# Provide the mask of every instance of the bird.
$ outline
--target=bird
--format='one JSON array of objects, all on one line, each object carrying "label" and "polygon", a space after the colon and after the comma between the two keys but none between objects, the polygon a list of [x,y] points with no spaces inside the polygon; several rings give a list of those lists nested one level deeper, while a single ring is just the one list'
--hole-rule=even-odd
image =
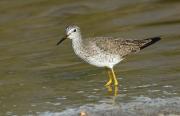
[{"label": "bird", "polygon": [[82,59],[86,62],[97,67],[102,67],[106,69],[107,70],[108,78],[109,78],[107,84],[106,82],[105,86],[109,86],[113,84],[114,86],[118,86],[118,81],[116,75],[114,71],[114,66],[121,62],[126,57],[131,54],[134,53],[136,53],[149,46],[161,40],[161,37],[157,36],[158,37],[153,37],[139,40],[127,39],[122,38],[118,37],[96,37],[84,38],[82,37],[80,27],[79,27],[76,25],[70,25],[69,27],[68,25],[65,31],[65,36],[60,39],[61,40],[57,42],[57,45],[61,44],[64,40],[69,39],[70,39],[72,43],[72,47],[76,55]]}]

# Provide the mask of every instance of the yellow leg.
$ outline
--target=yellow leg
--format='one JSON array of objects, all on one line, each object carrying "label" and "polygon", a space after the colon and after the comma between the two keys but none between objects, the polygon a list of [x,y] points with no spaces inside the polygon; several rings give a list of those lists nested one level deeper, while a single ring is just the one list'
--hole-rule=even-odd
[{"label": "yellow leg", "polygon": [[110,86],[106,86],[106,87],[108,91],[108,92],[112,92],[112,87]]},{"label": "yellow leg", "polygon": [[118,94],[118,86],[114,86],[114,96],[117,96]]},{"label": "yellow leg", "polygon": [[114,85],[117,86],[118,84],[118,80],[117,82],[116,76],[112,67],[111,71],[114,82]]},{"label": "yellow leg", "polygon": [[109,86],[112,82],[112,77],[111,72],[108,68],[107,71],[108,74],[109,80],[105,85],[105,86]]}]

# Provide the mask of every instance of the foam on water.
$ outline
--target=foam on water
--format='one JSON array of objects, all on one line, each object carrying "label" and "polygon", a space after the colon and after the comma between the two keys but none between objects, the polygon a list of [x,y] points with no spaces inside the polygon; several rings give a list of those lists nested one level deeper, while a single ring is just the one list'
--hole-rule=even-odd
[{"label": "foam on water", "polygon": [[140,116],[138,115],[142,116],[146,115],[147,116],[165,116],[163,115],[170,116],[180,116],[180,97],[168,98],[165,99],[159,98],[152,99],[147,97],[138,97],[133,100],[127,103],[120,103],[117,105],[108,104],[104,103],[100,104],[89,104],[78,107],[79,108],[68,109],[61,112],[43,112],[38,114],[41,116],[79,116],[80,114],[80,112],[85,112],[89,115],[87,116]]}]

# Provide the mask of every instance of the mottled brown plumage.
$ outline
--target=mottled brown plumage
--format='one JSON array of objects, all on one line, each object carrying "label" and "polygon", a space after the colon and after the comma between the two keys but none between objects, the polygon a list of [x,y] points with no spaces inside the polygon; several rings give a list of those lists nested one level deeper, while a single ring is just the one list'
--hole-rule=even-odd
[{"label": "mottled brown plumage", "polygon": [[[83,47],[88,48],[89,48],[94,45],[99,48],[99,49],[103,51],[102,52],[110,54],[117,54],[121,56],[122,57],[123,57],[130,54],[135,52],[139,52],[142,49],[148,46],[145,46],[149,44],[149,45],[153,44],[156,40],[157,41],[161,39],[158,37],[151,38],[140,40],[130,40],[132,39],[125,40],[122,38],[103,37],[96,37],[94,38],[88,38],[84,40],[83,41],[85,46]],[[152,41],[153,43],[151,43]]]}]

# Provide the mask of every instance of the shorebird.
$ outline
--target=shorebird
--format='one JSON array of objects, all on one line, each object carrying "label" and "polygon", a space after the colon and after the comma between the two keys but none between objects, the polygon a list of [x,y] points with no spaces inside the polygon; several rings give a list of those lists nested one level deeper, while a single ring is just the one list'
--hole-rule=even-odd
[{"label": "shorebird", "polygon": [[81,32],[79,27],[75,25],[71,25],[66,28],[66,35],[56,44],[58,45],[68,38],[71,40],[72,40],[72,46],[76,55],[78,56],[86,62],[97,67],[106,67],[109,79],[109,81],[104,85],[107,86],[108,86],[112,84],[113,83],[115,87],[116,85],[117,87],[118,83],[115,73],[113,69],[114,66],[119,63],[128,55],[132,53],[136,53],[150,45],[154,44],[155,43],[161,39],[160,37],[155,37],[139,40],[134,40],[118,38],[108,37],[98,37],[88,38],[86,39],[82,38]]}]

